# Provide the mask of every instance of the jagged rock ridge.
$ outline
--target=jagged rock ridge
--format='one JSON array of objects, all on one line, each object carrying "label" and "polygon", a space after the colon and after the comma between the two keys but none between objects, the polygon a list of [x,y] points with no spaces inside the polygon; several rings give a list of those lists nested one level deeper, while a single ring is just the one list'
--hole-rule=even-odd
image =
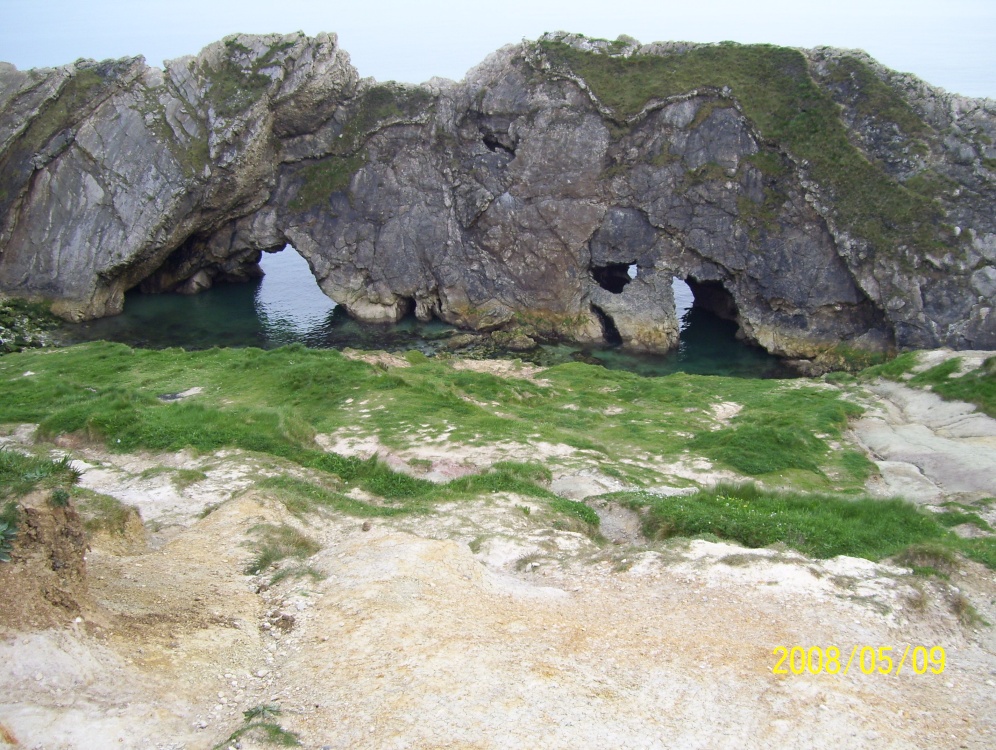
[{"label": "jagged rock ridge", "polygon": [[996,348],[996,213],[996,102],[961,98],[880,66],[862,53],[821,48],[805,52],[762,45],[641,44],[624,36],[612,43],[559,33],[498,50],[459,83],[437,79],[418,87],[360,79],[333,35],[231,36],[158,71],[139,58],[23,72],[0,64],[0,290],[50,298],[59,314],[76,319],[119,313],[126,289],[189,292],[258,274],[260,253],[292,245],[307,259],[323,290],[358,319],[392,322],[410,312],[476,329],[525,325],[542,334],[587,341],[617,336],[629,348],[664,352],[678,342],[671,277],[687,279],[699,303],[738,321],[743,335],[779,355],[829,358],[847,351],[915,347]]}]

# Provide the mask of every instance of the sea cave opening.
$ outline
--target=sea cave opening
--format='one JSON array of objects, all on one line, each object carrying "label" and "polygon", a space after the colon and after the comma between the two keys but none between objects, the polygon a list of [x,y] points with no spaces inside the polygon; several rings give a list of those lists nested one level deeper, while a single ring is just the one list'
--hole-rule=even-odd
[{"label": "sea cave opening", "polygon": [[711,313],[721,319],[738,323],[739,319],[739,312],[735,301],[732,295],[720,281],[699,281],[690,276],[685,282],[692,296],[692,307],[701,309]]},{"label": "sea cave opening", "polygon": [[706,337],[743,340],[743,335],[740,325],[738,308],[732,295],[720,281],[700,281],[692,277],[672,277],[672,287],[682,346],[688,338],[702,339]]},{"label": "sea cave opening", "polygon": [[634,260],[627,263],[614,263],[598,266],[592,266],[591,271],[593,279],[604,289],[613,294],[620,294],[629,283],[638,276],[638,268]]}]

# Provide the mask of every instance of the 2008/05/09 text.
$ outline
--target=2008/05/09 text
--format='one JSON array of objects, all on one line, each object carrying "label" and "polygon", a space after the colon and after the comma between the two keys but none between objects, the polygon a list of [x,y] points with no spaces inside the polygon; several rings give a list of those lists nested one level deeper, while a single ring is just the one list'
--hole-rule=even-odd
[{"label": "2008/05/09 text", "polygon": [[909,644],[899,657],[899,651],[890,646],[854,646],[845,662],[837,646],[826,647],[776,646],[772,653],[777,659],[771,671],[776,675],[829,674],[848,674],[853,665],[863,674],[899,675],[905,666],[918,675],[943,673],[946,665],[946,656],[944,648],[940,646],[930,648]]}]

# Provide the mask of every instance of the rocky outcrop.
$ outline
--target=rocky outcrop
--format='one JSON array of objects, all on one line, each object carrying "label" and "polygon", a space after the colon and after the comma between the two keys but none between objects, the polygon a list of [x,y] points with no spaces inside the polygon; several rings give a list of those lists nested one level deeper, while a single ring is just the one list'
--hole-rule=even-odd
[{"label": "rocky outcrop", "polygon": [[60,314],[76,319],[118,313],[126,289],[190,292],[257,274],[260,254],[292,244],[306,259],[324,291],[359,319],[390,322],[412,312],[474,329],[512,328],[582,341],[614,339],[631,348],[663,352],[678,342],[671,278],[687,279],[699,303],[738,321],[743,336],[782,356],[824,359],[895,347],[996,347],[996,215],[996,102],[956,97],[878,65],[862,53],[737,45],[639,44],[630,38],[607,42],[560,34],[500,49],[458,83],[436,79],[417,87],[360,79],[333,36],[234,36],[156,70],[135,59],[23,72],[0,66],[0,289],[51,299]]}]

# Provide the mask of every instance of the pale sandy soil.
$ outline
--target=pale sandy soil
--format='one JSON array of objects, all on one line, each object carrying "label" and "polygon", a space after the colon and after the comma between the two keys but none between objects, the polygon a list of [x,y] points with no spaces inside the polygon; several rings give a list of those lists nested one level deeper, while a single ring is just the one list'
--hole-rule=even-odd
[{"label": "pale sandy soil", "polygon": [[[817,562],[788,551],[753,550],[702,541],[648,546],[627,510],[593,501],[603,520],[604,542],[552,528],[546,511],[531,499],[500,493],[475,501],[438,506],[432,514],[374,521],[367,532],[357,519],[331,513],[300,519],[252,487],[256,479],[288,467],[243,453],[119,456],[88,446],[65,446],[85,467],[82,484],[139,506],[150,535],[134,555],[96,539],[87,559],[89,590],[78,618],[48,629],[8,630],[0,641],[0,744],[45,750],[127,748],[212,748],[243,725],[242,711],[267,703],[280,706],[279,725],[298,734],[306,748],[996,748],[996,629],[960,620],[954,611],[963,594],[986,620],[996,623],[996,573],[970,563],[949,584],[910,576],[902,569],[846,557]],[[944,673],[916,675],[908,656],[900,675],[864,674],[855,660],[846,674],[772,674],[779,645],[841,649],[841,672],[855,647],[891,647],[897,663],[908,645],[945,648]],[[556,446],[501,446],[439,457],[414,447],[395,456],[398,466],[418,457],[473,469],[528,449],[562,461],[553,488],[574,498],[620,489],[619,483]],[[244,575],[259,523],[288,523],[322,544],[307,564],[325,578],[289,577],[267,588],[273,569],[260,576]],[[897,407],[891,390],[855,434],[867,446],[883,422],[896,428],[917,411]],[[203,471],[206,478],[184,486],[156,466]],[[378,449],[354,435],[327,436],[327,447],[339,449],[355,438],[355,452]],[[944,492],[944,484],[931,465],[912,465]],[[730,419],[736,404],[717,407],[717,418]],[[246,735],[240,748],[265,747]],[[27,428],[8,441],[30,440]]]}]

